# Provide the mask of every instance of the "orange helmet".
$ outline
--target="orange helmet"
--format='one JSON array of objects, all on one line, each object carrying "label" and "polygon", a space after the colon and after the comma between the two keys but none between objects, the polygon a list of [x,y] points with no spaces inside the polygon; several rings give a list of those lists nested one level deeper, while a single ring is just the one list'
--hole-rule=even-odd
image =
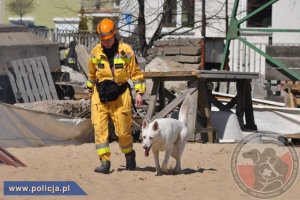
[{"label": "orange helmet", "polygon": [[100,36],[101,41],[102,40],[106,40],[109,39],[115,35],[116,33],[116,29],[114,23],[111,19],[106,18],[102,20],[98,23],[97,28],[97,32]]}]

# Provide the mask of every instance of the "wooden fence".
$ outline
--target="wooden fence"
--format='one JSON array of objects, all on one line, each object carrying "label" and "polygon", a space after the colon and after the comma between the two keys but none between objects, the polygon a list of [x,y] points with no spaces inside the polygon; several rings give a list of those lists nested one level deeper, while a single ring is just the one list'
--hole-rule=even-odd
[{"label": "wooden fence", "polygon": [[[46,30],[42,30],[30,29],[31,32],[38,36],[40,36],[46,38],[51,41],[54,42],[65,45],[67,46],[71,41],[75,40],[79,44],[81,44],[87,47],[88,51],[92,50],[92,49],[98,42],[98,36],[95,32],[85,31],[57,30],[52,29]],[[131,45],[136,52],[138,51],[138,43],[137,36],[135,37],[129,37],[131,38],[122,37],[122,40],[127,43]]]}]

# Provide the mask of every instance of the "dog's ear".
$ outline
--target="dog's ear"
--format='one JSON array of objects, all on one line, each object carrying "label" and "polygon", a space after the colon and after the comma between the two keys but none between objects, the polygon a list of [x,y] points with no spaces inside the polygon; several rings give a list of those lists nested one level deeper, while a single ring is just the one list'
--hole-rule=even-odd
[{"label": "dog's ear", "polygon": [[144,119],[142,123],[142,128],[145,129],[148,125],[148,123],[146,119]]},{"label": "dog's ear", "polygon": [[152,129],[155,131],[157,131],[159,128],[158,122],[156,120],[153,124]]}]

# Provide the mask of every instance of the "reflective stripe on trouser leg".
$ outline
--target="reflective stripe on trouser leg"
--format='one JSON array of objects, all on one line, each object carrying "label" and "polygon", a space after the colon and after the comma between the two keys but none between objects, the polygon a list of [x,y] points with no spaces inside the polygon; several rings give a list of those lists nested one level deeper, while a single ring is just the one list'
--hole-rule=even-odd
[{"label": "reflective stripe on trouser leg", "polygon": [[91,109],[91,119],[94,127],[95,141],[97,152],[101,159],[105,154],[106,159],[109,157],[110,153],[110,149],[108,145],[108,111],[107,106],[99,104],[92,104]]},{"label": "reflective stripe on trouser leg", "polygon": [[133,149],[133,144],[131,144],[127,146],[121,146],[120,144],[120,146],[122,153],[126,154],[130,153]]},{"label": "reflective stripe on trouser leg", "polygon": [[115,108],[118,108],[113,112],[111,113],[111,117],[113,122],[115,126],[115,132],[119,139],[119,144],[122,152],[124,153],[128,153],[132,152],[133,140],[131,132],[132,121],[131,100],[130,92],[128,89],[114,102],[115,104]]},{"label": "reflective stripe on trouser leg", "polygon": [[99,155],[101,159],[105,160],[109,160],[110,152],[109,144],[107,143],[103,143],[105,144],[96,144],[96,146],[97,154]]}]

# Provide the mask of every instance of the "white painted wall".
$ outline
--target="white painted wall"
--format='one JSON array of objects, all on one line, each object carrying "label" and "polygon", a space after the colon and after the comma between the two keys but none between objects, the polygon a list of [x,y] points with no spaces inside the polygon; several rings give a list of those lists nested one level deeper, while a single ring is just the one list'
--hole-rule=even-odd
[{"label": "white painted wall", "polygon": [[68,18],[54,17],[53,19],[54,25],[54,29],[59,30],[68,30],[68,31],[70,30],[75,31],[73,30],[78,30],[78,27],[80,20],[79,18]]},{"label": "white painted wall", "polygon": [[[229,64],[232,71],[254,72],[258,72],[263,76],[265,73],[265,58],[260,55],[253,50],[246,46],[238,40],[233,40],[230,47],[230,62]],[[280,0],[273,5],[272,28],[300,29],[300,0]],[[145,14],[147,27],[146,30],[146,38],[149,39],[154,33],[160,19],[158,15],[162,10],[163,0],[145,0]],[[168,36],[163,39],[172,38],[201,38],[201,26],[202,4],[202,0],[195,0],[195,21],[200,21],[194,25],[198,27],[189,34],[183,34],[176,36]],[[206,37],[225,37],[225,19],[211,19],[207,21],[208,25],[206,31]],[[213,14],[218,12],[219,17],[225,17],[225,5],[224,7],[225,0],[206,0],[206,14],[207,18]],[[300,33],[273,33],[273,44],[283,43],[300,44]],[[258,35],[244,37],[250,42],[263,51],[265,51],[270,34]],[[132,13],[134,16],[138,16],[138,4],[136,0],[123,0],[120,7],[121,9],[126,8],[128,12]],[[237,19],[241,19],[246,16],[247,0],[240,0]],[[234,0],[228,0],[228,14],[230,19],[234,2]],[[181,20],[181,16],[178,16],[177,21],[179,22],[176,27],[180,27]],[[127,28],[133,30],[135,25],[127,26]],[[173,29],[171,28],[163,28],[163,32]],[[241,28],[246,28],[246,23],[241,24]],[[176,8],[180,12],[180,6]]]},{"label": "white painted wall", "polygon": [[[272,24],[273,28],[281,28],[300,29],[300,0],[280,0],[273,5],[273,9]],[[145,0],[145,14],[147,26],[146,38],[150,38],[155,31],[160,19],[158,13],[162,12],[163,0]],[[183,34],[176,36],[169,36],[165,38],[186,38],[193,37],[197,38],[201,37],[201,24],[202,0],[195,0],[195,21],[200,21],[194,25],[198,27],[189,34]],[[225,37],[225,19],[212,19],[207,21],[208,25],[206,31],[206,35],[209,37]],[[218,12],[218,17],[225,17],[225,5],[224,7],[225,0],[206,0],[206,12],[207,18]],[[273,43],[300,43],[300,33],[273,33]],[[122,13],[130,13],[134,16],[138,16],[138,4],[136,0],[122,0],[120,6]],[[238,13],[239,13],[238,19],[240,19],[246,15],[247,0],[240,0]],[[120,16],[120,25],[127,30],[134,30],[134,28],[137,23],[125,26],[125,21],[121,19],[125,17]],[[234,1],[235,0],[229,0],[229,9],[228,13],[230,18]],[[178,14],[177,20],[178,22],[177,27],[181,27],[181,16]],[[177,9],[179,14],[181,10],[180,0],[179,1]],[[171,28],[163,28],[163,33],[173,29]],[[258,43],[262,40],[261,36],[257,38]],[[247,26],[245,22],[242,26],[243,27]],[[182,32],[188,28],[177,32]],[[255,39],[251,38],[254,42]]]},{"label": "white painted wall", "polygon": [[[300,29],[300,1],[298,0],[279,0],[277,3],[273,4],[272,23],[272,27],[274,28],[295,29]],[[273,43],[295,43],[300,44],[300,33],[274,33],[273,38]]]}]

